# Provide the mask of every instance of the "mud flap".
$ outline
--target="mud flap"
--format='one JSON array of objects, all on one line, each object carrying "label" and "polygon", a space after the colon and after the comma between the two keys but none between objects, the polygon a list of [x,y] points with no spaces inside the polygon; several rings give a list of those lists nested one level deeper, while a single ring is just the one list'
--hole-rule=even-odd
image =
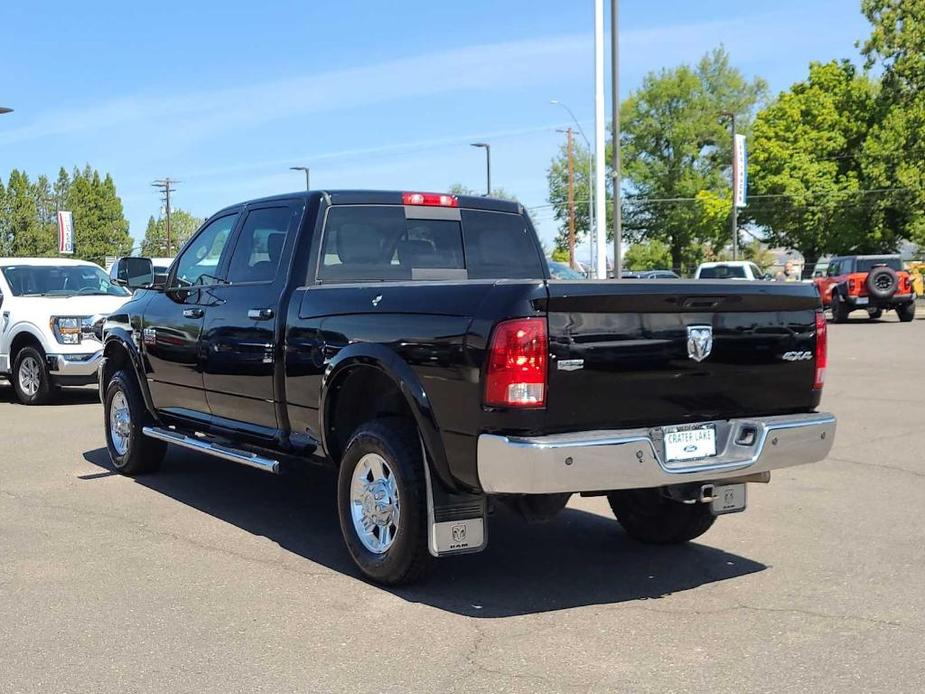
[{"label": "mud flap", "polygon": [[439,557],[478,552],[483,550],[487,545],[487,496],[477,495],[465,493],[451,493],[443,489],[441,483],[434,484],[430,471],[426,450],[422,442],[422,452],[424,461],[426,490],[428,547],[432,556]]}]

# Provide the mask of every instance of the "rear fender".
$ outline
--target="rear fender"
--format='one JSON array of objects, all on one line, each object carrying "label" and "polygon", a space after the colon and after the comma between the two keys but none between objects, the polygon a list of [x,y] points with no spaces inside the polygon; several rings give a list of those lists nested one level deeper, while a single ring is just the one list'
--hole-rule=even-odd
[{"label": "rear fender", "polygon": [[330,450],[328,439],[328,423],[331,417],[330,408],[334,399],[332,395],[338,383],[350,370],[361,366],[375,368],[388,377],[400,391],[415,420],[426,450],[432,473],[451,490],[457,487],[450,472],[440,432],[434,413],[424,389],[414,371],[391,350],[382,345],[367,343],[354,343],[343,348],[329,363],[322,380],[320,415],[320,429],[323,447],[326,452]]}]

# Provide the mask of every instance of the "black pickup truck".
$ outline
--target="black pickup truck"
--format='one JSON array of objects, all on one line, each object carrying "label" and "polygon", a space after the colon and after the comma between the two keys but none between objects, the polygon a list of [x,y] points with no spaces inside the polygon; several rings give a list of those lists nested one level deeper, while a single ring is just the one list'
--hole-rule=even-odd
[{"label": "black pickup truck", "polygon": [[547,519],[563,508],[572,494],[606,495],[617,519],[632,537],[648,543],[681,543],[705,533],[718,515],[745,509],[747,482],[768,482],[772,469],[821,460],[829,453],[836,427],[834,416],[817,411],[826,365],[826,326],[817,292],[810,284],[706,281],[551,281],[540,244],[524,208],[509,201],[428,193],[314,191],[237,204],[213,215],[182,249],[165,278],[155,279],[147,259],[124,258],[116,271],[120,282],[139,291],[107,320],[100,380],[108,448],[115,468],[130,476],[156,469],[169,443],[275,473],[301,461],[325,462],[339,469],[338,506],[345,546],[361,571],[373,580],[396,584],[418,577],[434,557],[482,550],[487,543],[487,514],[500,502],[531,519]]}]

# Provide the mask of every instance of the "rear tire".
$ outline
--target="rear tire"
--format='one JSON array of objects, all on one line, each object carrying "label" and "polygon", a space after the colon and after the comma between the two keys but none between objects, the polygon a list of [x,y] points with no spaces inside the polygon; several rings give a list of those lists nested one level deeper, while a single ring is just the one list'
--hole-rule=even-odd
[{"label": "rear tire", "polygon": [[915,316],[915,301],[911,301],[905,304],[902,304],[895,309],[901,322],[909,322],[913,320]]},{"label": "rear tire", "polygon": [[341,461],[338,482],[338,511],[343,538],[353,561],[366,577],[380,583],[393,585],[410,583],[418,579],[430,568],[432,558],[427,547],[427,525],[426,484],[421,445],[414,424],[396,417],[364,423],[351,437]]},{"label": "rear tire", "polygon": [[134,476],[155,471],[160,465],[166,453],[166,442],[144,436],[142,430],[145,425],[151,423],[151,418],[146,408],[138,383],[133,374],[124,370],[120,370],[114,374],[106,389],[104,404],[104,418],[107,447],[112,463],[118,472],[127,476]]},{"label": "rear tire", "polygon": [[49,402],[54,391],[44,355],[37,349],[31,346],[25,346],[17,353],[14,363],[11,378],[17,398],[23,405],[41,405]]},{"label": "rear tire", "polygon": [[849,312],[847,304],[843,298],[838,294],[833,294],[831,307],[834,323],[843,323],[847,321]]},{"label": "rear tire", "polygon": [[614,491],[607,495],[612,511],[623,528],[635,540],[648,544],[678,544],[692,540],[704,534],[713,525],[715,518],[711,511],[709,504],[702,503],[686,504],[665,497],[659,488]]}]

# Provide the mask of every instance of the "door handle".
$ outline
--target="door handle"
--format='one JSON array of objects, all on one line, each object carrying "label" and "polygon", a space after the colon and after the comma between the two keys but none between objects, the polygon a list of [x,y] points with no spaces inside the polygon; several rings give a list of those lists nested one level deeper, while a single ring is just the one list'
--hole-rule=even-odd
[{"label": "door handle", "polygon": [[259,309],[250,309],[247,314],[249,319],[254,320],[269,320],[273,318],[275,312],[270,308],[261,308]]},{"label": "door handle", "polygon": [[201,308],[190,308],[183,310],[183,316],[186,318],[202,318],[204,315],[204,310]]}]

